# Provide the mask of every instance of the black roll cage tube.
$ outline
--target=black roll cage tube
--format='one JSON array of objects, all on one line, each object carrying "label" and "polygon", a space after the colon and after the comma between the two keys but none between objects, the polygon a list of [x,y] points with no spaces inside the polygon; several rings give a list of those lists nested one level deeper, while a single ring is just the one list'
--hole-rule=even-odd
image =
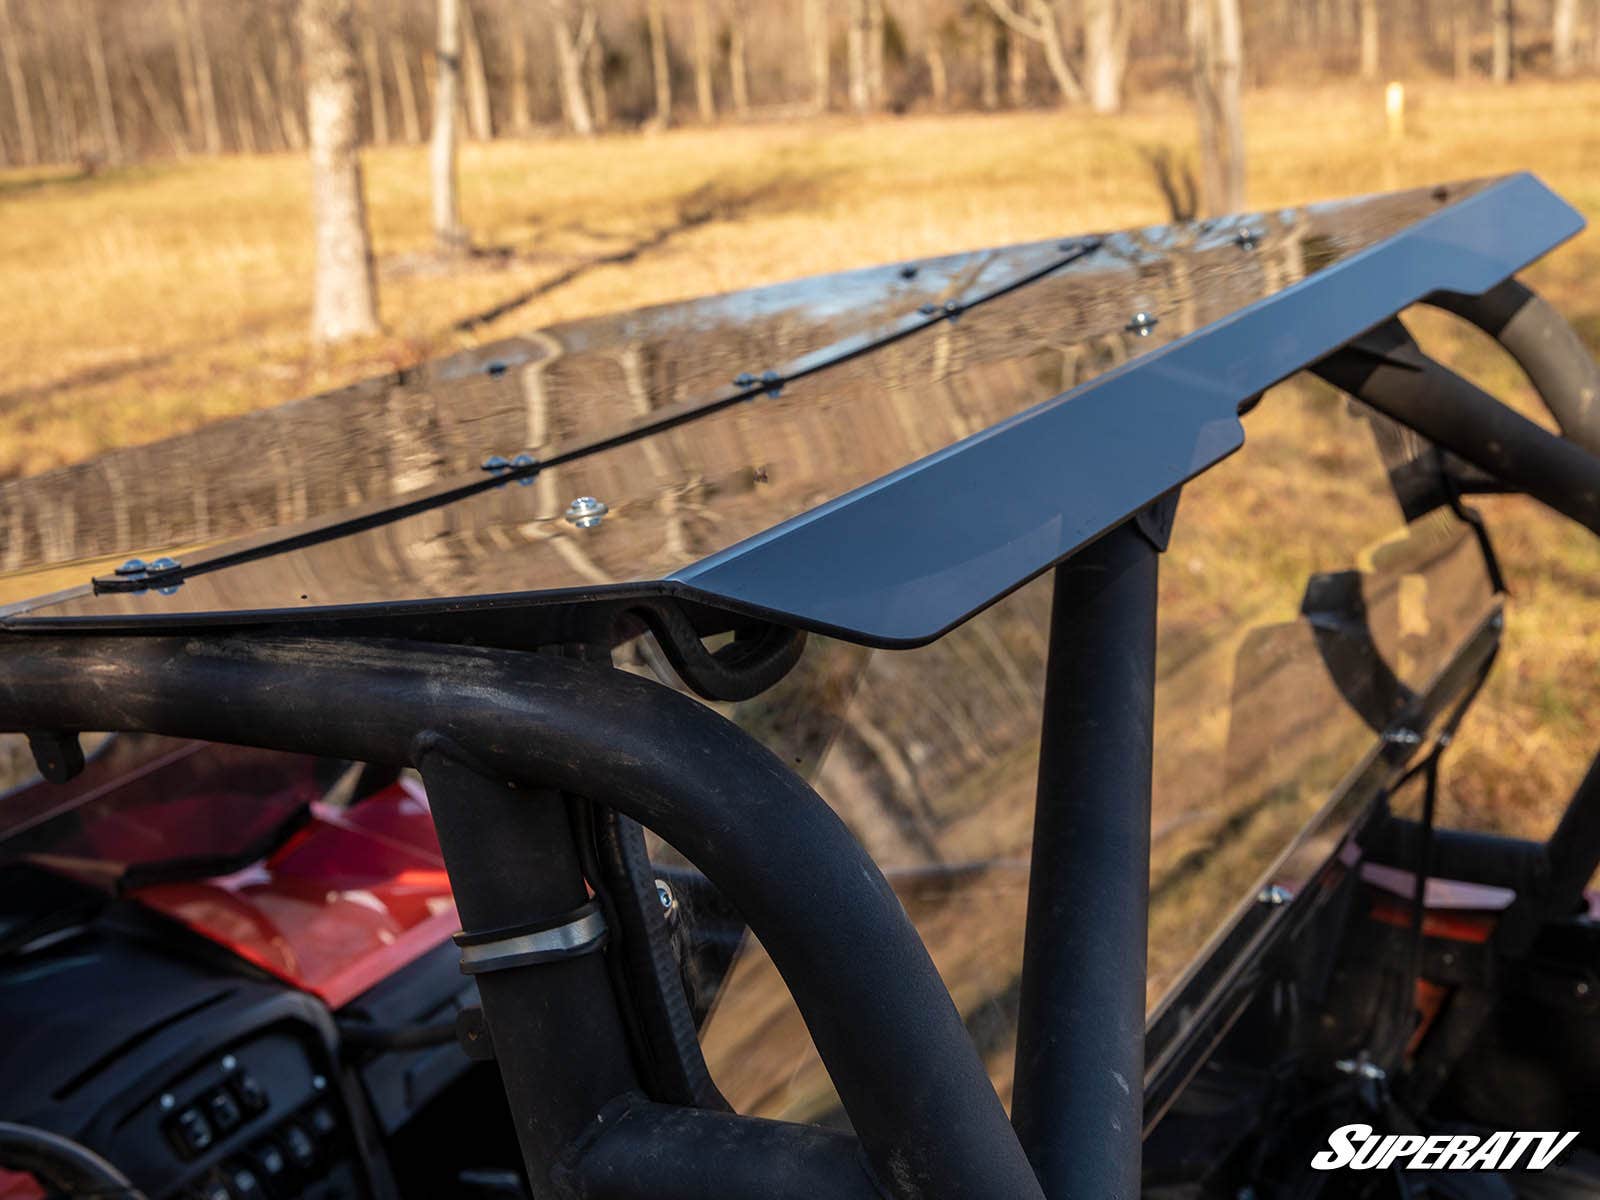
[{"label": "black roll cage tube", "polygon": [[[70,767],[77,732],[142,731],[419,768],[425,780],[465,931],[463,943],[490,960],[475,977],[535,1195],[603,1200],[696,1200],[708,1196],[952,1198],[1137,1197],[1143,1098],[1144,985],[1157,568],[1176,494],[1118,526],[1056,568],[1018,1038],[1015,1131],[926,949],[884,876],[823,800],[763,746],[693,698],[606,665],[550,655],[411,642],[285,636],[0,634],[0,728],[29,732],[55,769]],[[627,830],[608,839],[611,867],[584,860],[579,833],[601,812],[619,813],[665,837],[730,899],[767,950],[796,1001],[856,1132],[850,1135],[721,1112],[689,1055],[645,1063],[639,1026],[681,1032],[682,1012],[671,1006],[631,1016],[597,949],[594,873],[625,885],[638,872]],[[1513,278],[1480,297],[1436,296],[1429,300],[1497,336],[1528,373],[1567,437],[1552,436],[1420,353],[1397,320],[1386,323],[1309,369],[1468,463],[1600,533],[1600,370],[1556,313]],[[1600,862],[1600,765],[1595,766],[1546,846],[1518,852],[1510,871],[1495,862],[1500,845],[1465,835],[1438,838],[1435,868],[1525,881],[1529,921],[1560,912]],[[799,646],[776,636],[739,650],[780,666]],[[734,660],[688,664],[735,695]],[[567,931],[560,950],[506,953]]]}]

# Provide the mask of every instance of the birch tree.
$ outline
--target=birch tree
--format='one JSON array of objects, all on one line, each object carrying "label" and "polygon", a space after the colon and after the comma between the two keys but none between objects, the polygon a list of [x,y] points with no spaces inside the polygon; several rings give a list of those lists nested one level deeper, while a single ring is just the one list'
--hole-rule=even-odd
[{"label": "birch tree", "polygon": [[831,79],[828,9],[827,0],[805,0],[804,14],[806,39],[810,64],[811,92],[810,107],[813,113],[824,113],[830,105]]},{"label": "birch tree", "polygon": [[1369,81],[1378,80],[1381,70],[1381,43],[1380,14],[1378,0],[1360,0],[1359,26],[1360,48],[1360,74],[1362,79]]},{"label": "birch tree", "polygon": [[357,61],[353,37],[352,0],[300,0],[300,34],[306,66],[307,110],[311,149],[313,215],[316,251],[312,330],[314,341],[325,344],[378,332],[374,267],[368,231],[358,145]]},{"label": "birch tree", "polygon": [[436,0],[435,80],[430,158],[431,211],[433,232],[438,249],[445,253],[457,253],[466,245],[466,234],[460,218],[458,178],[459,105],[461,64],[461,14],[458,0]]},{"label": "birch tree", "polygon": [[1093,112],[1104,114],[1112,114],[1121,111],[1123,80],[1126,63],[1128,31],[1127,14],[1121,0],[1084,0],[1084,67],[1089,104]]},{"label": "birch tree", "polygon": [[0,0],[0,53],[3,57],[14,117],[17,127],[21,159],[24,164],[35,164],[40,156],[19,45],[19,40],[11,9],[11,0]]},{"label": "birch tree", "polygon": [[568,0],[547,0],[557,71],[557,80],[563,113],[570,129],[579,136],[592,137],[596,127],[585,87],[584,65],[596,36],[598,19],[593,3],[588,0],[578,0],[576,25],[573,20],[572,5]]},{"label": "birch tree", "polygon": [[697,107],[699,118],[703,123],[710,123],[716,118],[713,79],[713,53],[711,19],[708,0],[694,0],[692,12],[693,22],[693,59]]},{"label": "birch tree", "polygon": [[1199,131],[1202,206],[1209,216],[1243,211],[1245,207],[1245,153],[1240,95],[1242,71],[1242,35],[1238,0],[1189,0],[1188,20],[1193,84]]},{"label": "birch tree", "polygon": [[1554,0],[1552,15],[1552,52],[1553,68],[1558,76],[1567,76],[1573,73],[1576,60],[1576,40],[1578,9],[1577,0]]},{"label": "birch tree", "polygon": [[1507,84],[1512,80],[1514,73],[1514,19],[1513,0],[1492,0],[1492,52],[1491,77],[1496,84]]}]

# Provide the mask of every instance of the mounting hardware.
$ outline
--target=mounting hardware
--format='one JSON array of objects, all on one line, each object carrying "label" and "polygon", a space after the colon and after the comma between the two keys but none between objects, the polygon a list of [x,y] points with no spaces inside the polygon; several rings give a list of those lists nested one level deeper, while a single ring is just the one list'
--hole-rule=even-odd
[{"label": "mounting hardware", "polygon": [[1147,311],[1141,310],[1133,315],[1125,326],[1125,330],[1139,337],[1147,337],[1159,323],[1159,319]]},{"label": "mounting hardware", "polygon": [[1334,1065],[1336,1070],[1344,1074],[1355,1076],[1363,1080],[1374,1082],[1384,1082],[1387,1078],[1386,1071],[1368,1058],[1364,1052],[1355,1059],[1340,1059]]},{"label": "mounting hardware", "polygon": [[507,364],[501,360],[492,360],[485,365],[484,370],[485,374],[492,376],[498,376],[504,374],[507,369]]},{"label": "mounting hardware", "polygon": [[527,926],[454,935],[461,952],[461,971],[471,975],[567,959],[599,950],[608,936],[606,921],[597,903],[590,901],[576,910],[548,922]]},{"label": "mounting hardware", "polygon": [[914,264],[906,264],[900,268],[899,274],[900,278],[908,280],[914,278],[918,273],[919,267]]},{"label": "mounting hardware", "polygon": [[132,558],[115,568],[114,574],[121,577],[143,576],[147,570],[147,565],[142,559]]},{"label": "mounting hardware", "polygon": [[918,307],[918,314],[925,316],[931,316],[938,312],[938,307],[932,303],[926,303]]},{"label": "mounting hardware", "polygon": [[780,395],[783,385],[783,378],[776,370],[767,370],[761,375],[760,380],[768,397],[775,398]]},{"label": "mounting hardware", "polygon": [[1383,742],[1390,745],[1413,747],[1420,745],[1423,739],[1420,733],[1407,727],[1400,726],[1384,730],[1382,736]]},{"label": "mounting hardware", "polygon": [[64,783],[75,777],[84,769],[85,759],[76,732],[48,731],[27,731],[26,736],[28,745],[40,774],[47,782]]},{"label": "mounting hardware", "polygon": [[594,497],[584,496],[576,499],[570,504],[564,515],[569,523],[581,529],[588,529],[600,525],[609,510],[609,505]]},{"label": "mounting hardware", "polygon": [[752,373],[748,372],[742,372],[733,379],[733,386],[740,388],[747,388],[755,384],[756,380],[756,376]]},{"label": "mounting hardware", "polygon": [[1256,249],[1259,241],[1259,236],[1256,230],[1248,226],[1244,226],[1239,229],[1234,238],[1235,243],[1241,250],[1250,251]]},{"label": "mounting hardware", "polygon": [[510,469],[511,463],[502,455],[495,454],[485,459],[481,465],[482,470],[488,472],[498,472]]},{"label": "mounting hardware", "polygon": [[675,915],[676,901],[670,885],[664,879],[656,878],[655,883],[658,899],[664,912],[669,918]]},{"label": "mounting hardware", "polygon": [[1274,884],[1262,889],[1258,894],[1257,900],[1260,904],[1277,907],[1288,905],[1293,899],[1293,892],[1280,885]]}]

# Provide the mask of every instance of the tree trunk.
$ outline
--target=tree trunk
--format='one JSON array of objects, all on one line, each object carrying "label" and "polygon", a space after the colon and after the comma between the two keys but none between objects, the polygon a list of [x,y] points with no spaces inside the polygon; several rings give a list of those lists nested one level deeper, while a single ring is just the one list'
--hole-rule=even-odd
[{"label": "tree trunk", "polygon": [[462,74],[464,83],[470,132],[475,141],[484,142],[491,141],[494,135],[491,106],[482,47],[470,0],[460,0],[463,47]]},{"label": "tree trunk", "polygon": [[563,112],[570,129],[579,136],[590,137],[595,131],[593,117],[585,90],[583,73],[584,63],[596,30],[597,17],[591,4],[584,0],[581,7],[578,29],[575,33],[570,25],[566,0],[549,0],[552,34],[557,62],[557,75]]},{"label": "tree trunk", "polygon": [[[174,109],[162,95],[142,56],[135,54],[130,59],[130,71],[154,125],[169,145],[174,156],[182,156],[186,150],[182,113]],[[0,25],[0,37],[4,32],[3,25]]]},{"label": "tree trunk", "polygon": [[983,109],[992,111],[999,106],[998,73],[997,64],[999,53],[999,43],[1000,29],[998,23],[992,16],[980,11],[977,15],[977,32],[976,41],[978,58],[980,89],[980,104]]},{"label": "tree trunk", "polygon": [[510,34],[511,52],[511,88],[509,120],[512,132],[517,135],[525,135],[531,128],[530,90],[528,85],[529,59],[526,30],[521,5],[512,9]]},{"label": "tree trunk", "polygon": [[1491,77],[1496,84],[1508,84],[1514,76],[1514,16],[1512,0],[1492,0],[1493,43]]},{"label": "tree trunk", "polygon": [[430,153],[431,212],[433,233],[437,247],[442,253],[457,253],[465,248],[467,237],[460,217],[458,183],[458,104],[461,68],[461,14],[458,0],[437,0],[437,21],[435,50],[436,78]]},{"label": "tree trunk", "polygon": [[400,107],[403,134],[407,143],[417,145],[422,139],[420,114],[404,36],[394,35],[388,38],[393,70]]},{"label": "tree trunk", "polygon": [[290,149],[290,143],[282,122],[281,110],[264,69],[254,51],[245,51],[246,68],[258,117],[268,138],[279,149]]},{"label": "tree trunk", "polygon": [[598,23],[585,60],[585,73],[593,120],[596,130],[604,130],[609,126],[610,120],[609,98],[605,80],[605,61],[606,51]]},{"label": "tree trunk", "polygon": [[234,123],[237,151],[249,155],[255,155],[258,151],[255,125],[251,113],[245,83],[235,71],[226,76],[228,98],[233,110]]},{"label": "tree trunk", "polygon": [[1557,76],[1569,76],[1574,72],[1576,60],[1577,0],[1555,0],[1552,17],[1552,45],[1553,67]]},{"label": "tree trunk", "polygon": [[305,132],[296,98],[297,89],[294,80],[293,53],[287,21],[280,23],[273,58],[274,88],[277,95],[281,124],[290,147],[296,150],[303,149],[306,144]]},{"label": "tree trunk", "polygon": [[1360,77],[1368,81],[1378,80],[1381,69],[1380,17],[1378,0],[1360,0],[1359,26],[1360,34]]},{"label": "tree trunk", "polygon": [[34,126],[26,79],[23,68],[18,39],[11,9],[11,0],[0,0],[0,52],[3,56],[14,117],[16,121],[21,158],[25,164],[33,164],[39,161],[39,145]]},{"label": "tree trunk", "polygon": [[1115,114],[1122,108],[1122,80],[1125,61],[1125,47],[1123,43],[1125,19],[1120,0],[1087,0],[1084,9],[1084,63],[1087,88],[1091,110],[1100,114]]},{"label": "tree trunk", "polygon": [[867,76],[867,89],[871,108],[875,111],[882,108],[886,101],[884,60],[885,40],[885,23],[884,0],[867,0],[866,54]]},{"label": "tree trunk", "polygon": [[728,67],[730,100],[735,113],[739,117],[747,117],[749,110],[749,92],[744,7],[740,0],[733,0],[728,9],[729,26],[728,49]]},{"label": "tree trunk", "polygon": [[715,106],[712,67],[713,54],[711,20],[707,0],[695,0],[693,7],[694,67],[697,107],[700,121],[708,123],[715,119]]},{"label": "tree trunk", "polygon": [[205,33],[202,12],[196,6],[196,0],[184,0],[186,26],[195,67],[196,85],[207,153],[214,155],[222,152],[222,139],[210,53]]},{"label": "tree trunk", "polygon": [[313,211],[316,242],[316,270],[312,325],[313,339],[321,345],[378,332],[373,259],[367,227],[358,144],[357,62],[353,37],[351,0],[301,0],[300,33],[306,67],[308,123],[310,127]]},{"label": "tree trunk", "polygon": [[1198,118],[1203,206],[1209,216],[1243,211],[1245,204],[1245,156],[1240,95],[1242,68],[1242,37],[1238,0],[1190,0],[1189,23],[1194,91]]},{"label": "tree trunk", "polygon": [[867,113],[872,105],[868,72],[868,58],[867,43],[870,21],[868,10],[869,0],[852,0],[847,38],[848,84],[851,108],[858,113]]},{"label": "tree trunk", "polygon": [[648,0],[647,17],[655,108],[652,123],[658,128],[666,128],[671,122],[672,98],[670,60],[663,0]]},{"label": "tree trunk", "polygon": [[377,0],[371,0],[359,22],[363,64],[367,84],[369,116],[374,143],[381,145],[387,144],[390,139],[380,48],[381,33],[378,27]]},{"label": "tree trunk", "polygon": [[189,15],[182,0],[168,0],[168,15],[171,28],[178,71],[182,107],[186,132],[186,143],[191,147],[200,139],[202,123],[199,96],[195,75],[195,66],[192,51],[193,39],[189,30]]},{"label": "tree trunk", "polygon": [[827,0],[805,0],[805,34],[809,51],[812,89],[811,108],[814,113],[823,113],[830,107],[831,70]]},{"label": "tree trunk", "polygon": [[1472,72],[1471,25],[1469,7],[1474,0],[1451,0],[1451,28],[1454,78],[1459,82],[1468,79]]},{"label": "tree trunk", "polygon": [[1008,27],[1005,32],[1005,48],[1008,104],[1014,108],[1024,107],[1027,102],[1028,80],[1028,39]]},{"label": "tree trunk", "polygon": [[934,109],[944,111],[948,105],[948,76],[943,48],[937,36],[931,36],[925,53],[928,66],[930,91]]}]

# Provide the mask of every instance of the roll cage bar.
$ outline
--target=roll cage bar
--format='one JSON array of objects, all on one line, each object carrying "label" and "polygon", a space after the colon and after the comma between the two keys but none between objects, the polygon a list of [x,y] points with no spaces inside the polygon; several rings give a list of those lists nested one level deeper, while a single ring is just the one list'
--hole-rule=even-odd
[{"label": "roll cage bar", "polygon": [[[65,779],[82,763],[75,735],[92,730],[143,731],[417,768],[425,781],[464,929],[458,940],[482,996],[482,1024],[462,1031],[497,1060],[534,1193],[600,1200],[693,1200],[707,1196],[1130,1197],[1139,1194],[1141,1141],[1147,1128],[1145,974],[1157,569],[1176,510],[1183,469],[1168,487],[1041,563],[1055,574],[1011,1121],[927,952],[883,874],[818,795],[763,746],[693,698],[609,666],[607,644],[525,650],[243,627],[163,632],[15,628],[0,634],[0,728],[28,733],[45,776]],[[1509,275],[1420,296],[1495,335],[1526,370],[1565,435],[1551,435],[1421,353],[1389,309],[1318,357],[1246,379],[1232,406],[1302,366],[1436,443],[1448,488],[1522,491],[1600,534],[1600,373],[1564,322]],[[660,916],[640,907],[641,825],[672,843],[728,897],[766,948],[796,1001],[854,1127],[853,1135],[727,1112],[706,1074],[681,992],[660,982]],[[1569,910],[1600,861],[1600,764],[1595,765],[1545,845],[1441,836],[1432,847],[1437,874],[1513,871],[1523,886],[1497,937],[1513,954],[1543,919]],[[701,692],[725,696],[757,686],[797,652],[800,634],[767,605],[769,624],[746,627],[744,653],[701,662],[692,628],[658,629]],[[1392,818],[1369,853],[1411,854],[1418,834]],[[1423,1062],[1409,1081],[1420,1095],[1437,1086],[1450,1062]],[[608,943],[646,967],[621,978],[595,950]],[[1157,362],[1143,389],[1182,387],[1183,374]],[[1397,776],[1411,752],[1387,742],[1378,774]],[[1423,696],[1403,720],[1426,727],[1443,701]],[[1199,1060],[1166,1054],[1168,1093]],[[1475,1027],[1465,1007],[1449,1044],[1463,1046]],[[944,618],[922,609],[918,636],[937,631]],[[1053,409],[1071,441],[1073,405]],[[1081,409],[1090,437],[1101,418]]]}]

